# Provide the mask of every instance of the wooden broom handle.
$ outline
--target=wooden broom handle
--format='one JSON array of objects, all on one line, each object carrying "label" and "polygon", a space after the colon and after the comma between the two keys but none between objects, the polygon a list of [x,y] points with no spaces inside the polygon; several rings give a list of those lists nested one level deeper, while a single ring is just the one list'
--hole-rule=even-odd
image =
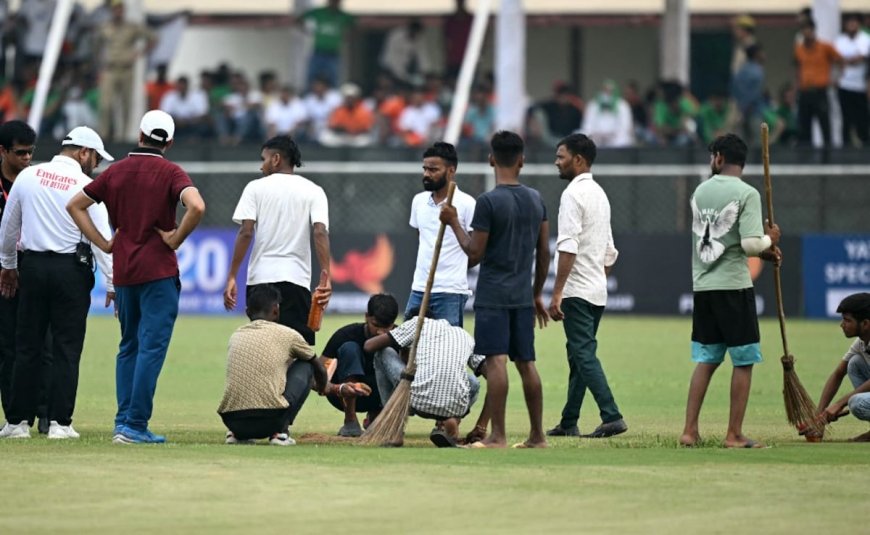
[{"label": "wooden broom handle", "polygon": [[[434,248],[429,272],[423,297],[421,303],[416,326],[415,333],[410,352],[408,363],[406,367],[406,373],[410,375],[414,374],[416,370],[416,357],[418,344],[428,308],[430,296],[438,263],[444,235],[446,230],[446,224],[441,222]],[[456,186],[455,182],[451,181],[448,187],[448,192],[446,202],[447,206],[452,206],[452,202]]]},{"label": "wooden broom handle", "polygon": [[[772,193],[772,181],[770,171],[769,136],[769,129],[766,123],[761,124],[762,155],[766,200],[769,225],[774,225],[774,213]],[[783,304],[780,265],[774,265],[774,279],[777,304],[777,309],[783,348],[783,357],[788,359],[789,355],[786,332],[785,319]]]}]

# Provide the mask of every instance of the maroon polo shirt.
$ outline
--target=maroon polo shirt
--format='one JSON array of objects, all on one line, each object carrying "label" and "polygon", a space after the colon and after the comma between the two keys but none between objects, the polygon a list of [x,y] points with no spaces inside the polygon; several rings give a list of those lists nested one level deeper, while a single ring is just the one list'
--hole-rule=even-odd
[{"label": "maroon polo shirt", "polygon": [[164,159],[159,150],[141,147],[110,167],[84,188],[83,192],[96,203],[105,203],[112,226],[116,231],[113,249],[113,276],[115,286],[131,286],[179,275],[176,252],[165,244],[154,228],[170,230],[176,227],[176,208],[183,190],[194,185],[189,176],[177,165]]}]

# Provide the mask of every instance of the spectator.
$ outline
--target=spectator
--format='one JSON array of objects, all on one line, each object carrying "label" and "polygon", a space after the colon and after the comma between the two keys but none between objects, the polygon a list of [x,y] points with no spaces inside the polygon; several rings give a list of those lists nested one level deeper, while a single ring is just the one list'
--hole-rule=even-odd
[{"label": "spectator", "polygon": [[443,31],[445,47],[445,58],[446,74],[449,76],[458,76],[464,56],[473,21],[473,17],[466,8],[465,4],[465,0],[455,0],[456,10],[444,19]]},{"label": "spectator", "polygon": [[[127,135],[128,116],[132,107],[132,85],[134,64],[140,53],[138,46],[141,39],[147,40],[147,50],[152,49],[156,42],[154,34],[144,26],[131,23],[125,20],[124,0],[111,0],[112,20],[100,28],[100,34],[103,45],[104,67],[100,75],[100,133],[110,141],[123,138]],[[114,118],[121,117],[117,129],[113,129]]]},{"label": "spectator", "polygon": [[626,85],[623,93],[623,97],[629,105],[631,109],[635,138],[638,142],[648,142],[650,138],[649,125],[649,112],[645,101],[642,95],[637,81],[631,79]]},{"label": "spectator", "polygon": [[583,132],[593,140],[598,147],[611,148],[627,147],[633,145],[633,128],[631,108],[625,100],[621,98],[619,91],[614,81],[605,79],[600,93],[586,107],[583,124]]},{"label": "spectator", "polygon": [[862,146],[867,146],[870,133],[870,110],[868,110],[868,57],[870,57],[870,35],[861,31],[861,22],[859,14],[849,14],[844,17],[844,32],[835,40],[835,50],[843,57],[844,66],[838,84],[838,93],[842,114],[842,137],[844,146],[851,146],[853,133]]},{"label": "spectator", "polygon": [[782,144],[793,144],[798,138],[798,128],[796,98],[796,91],[794,85],[790,83],[786,83],[780,89],[778,101],[775,107],[775,113],[779,120],[783,125],[783,130],[777,141]]},{"label": "spectator", "polygon": [[335,109],[330,116],[327,129],[323,132],[320,138],[321,144],[332,147],[343,146],[363,147],[371,144],[374,140],[372,133],[374,125],[374,113],[362,102],[360,89],[355,83],[345,83],[340,90],[343,97],[343,104]]},{"label": "spectator", "polygon": [[338,82],[338,74],[340,62],[340,54],[345,32],[355,24],[355,18],[341,9],[341,0],[328,0],[327,6],[309,10],[302,15],[301,20],[309,33],[313,34],[313,49],[309,62],[307,83],[310,88],[316,78],[323,78],[331,86],[335,86]]},{"label": "spectator", "polygon": [[85,89],[83,83],[74,83],[68,90],[66,94],[66,98],[61,107],[62,123],[60,126],[62,131],[68,131],[77,126],[87,126],[92,128],[96,126],[98,122],[97,114],[92,106],[85,99]]},{"label": "spectator", "polygon": [[259,91],[261,95],[262,105],[264,110],[268,108],[279,96],[279,87],[276,74],[271,71],[264,71],[259,74]]},{"label": "spectator", "polygon": [[701,138],[705,144],[709,144],[715,139],[723,135],[728,132],[731,122],[732,108],[729,104],[728,100],[722,91],[713,91],[708,98],[700,107],[698,115],[698,128]]},{"label": "spectator", "polygon": [[235,73],[232,78],[232,93],[225,97],[223,101],[224,112],[219,123],[219,131],[223,143],[233,145],[246,141],[260,142],[264,136],[263,127],[261,119],[262,106],[261,95],[258,91],[251,90],[248,82],[242,73]]},{"label": "spectator", "polygon": [[583,103],[570,86],[563,82],[556,82],[553,87],[554,93],[551,99],[540,104],[540,109],[542,113],[541,119],[543,123],[542,131],[547,145],[554,145],[560,139],[578,130],[582,124],[583,114]]},{"label": "spectator", "polygon": [[736,75],[747,60],[747,56],[746,52],[749,47],[757,44],[755,33],[755,21],[750,15],[742,15],[734,18],[732,22],[732,34],[734,39],[731,66],[731,74]]},{"label": "spectator", "polygon": [[739,113],[738,119],[742,126],[743,137],[747,144],[751,144],[756,135],[757,126],[764,111],[765,105],[764,95],[765,87],[765,73],[763,65],[764,57],[760,46],[752,45],[746,49],[746,60],[736,73],[732,81],[732,94]]},{"label": "spectator", "polygon": [[395,28],[388,33],[380,58],[380,66],[392,74],[396,79],[407,83],[414,82],[419,82],[422,75],[432,70],[433,64],[427,49],[423,36],[423,26],[419,19],[415,19],[407,25]]},{"label": "spectator", "polygon": [[421,86],[412,88],[410,100],[399,117],[397,126],[403,143],[410,147],[419,147],[428,143],[434,136],[436,126],[441,117],[441,112],[437,105],[425,100],[425,91]]},{"label": "spectator", "polygon": [[380,142],[390,144],[393,137],[399,133],[398,121],[407,104],[408,98],[407,89],[403,86],[394,91],[390,90],[383,98],[376,108],[376,119],[378,131],[378,135]]},{"label": "spectator", "polygon": [[302,130],[308,118],[304,102],[296,94],[295,90],[289,86],[284,86],[277,99],[273,100],[271,104],[266,107],[265,120],[267,127],[267,137],[271,138],[280,135],[288,135],[298,139],[297,131]]},{"label": "spectator", "polygon": [[167,79],[167,64],[161,64],[156,66],[156,75],[155,79],[146,83],[146,92],[148,108],[150,110],[160,108],[163,97],[174,88],[173,84]]},{"label": "spectator", "polygon": [[340,93],[331,88],[327,80],[323,78],[316,78],[311,85],[311,90],[309,94],[305,96],[304,101],[307,116],[310,123],[310,129],[308,136],[312,139],[317,139],[327,126],[329,118],[334,109],[338,107],[342,101]]},{"label": "spectator", "polygon": [[698,114],[698,105],[694,97],[677,82],[662,82],[660,90],[660,94],[654,105],[653,112],[653,126],[658,143],[662,145],[683,146],[693,143],[696,133],[696,124],[693,118]]},{"label": "spectator", "polygon": [[470,105],[466,113],[464,123],[464,132],[467,141],[477,146],[488,146],[489,141],[495,131],[495,112],[494,107],[489,100],[489,96],[483,87],[478,85],[473,88]]},{"label": "spectator", "polygon": [[798,72],[798,81],[799,85],[798,102],[799,143],[809,145],[811,141],[811,130],[813,119],[819,120],[824,146],[829,147],[831,140],[829,106],[827,89],[831,82],[830,72],[833,66],[842,64],[842,58],[831,44],[818,40],[816,34],[815,23],[807,20],[802,27],[803,41],[795,46],[794,54]]},{"label": "spectator", "polygon": [[16,19],[16,30],[18,34],[18,41],[16,49],[16,56],[20,55],[20,59],[16,59],[16,74],[20,73],[21,66],[30,65],[36,65],[40,63],[46,47],[49,29],[57,3],[57,0],[29,0],[21,3]]},{"label": "spectator", "polygon": [[181,76],[176,80],[175,88],[164,95],[158,108],[171,115],[176,124],[175,139],[179,141],[209,137],[210,130],[208,117],[209,111],[209,104],[207,95],[202,89],[191,90],[189,86],[189,79],[185,76]]}]

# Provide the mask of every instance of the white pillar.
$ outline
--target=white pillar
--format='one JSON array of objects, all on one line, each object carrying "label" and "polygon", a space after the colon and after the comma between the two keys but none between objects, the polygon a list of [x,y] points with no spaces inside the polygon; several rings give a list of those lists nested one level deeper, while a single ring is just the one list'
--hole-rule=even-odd
[{"label": "white pillar", "polygon": [[[127,111],[129,115],[128,122],[128,131],[120,134],[128,141],[138,140],[139,134],[139,123],[147,108],[145,89],[145,83],[147,59],[144,54],[136,60],[134,65],[132,90],[131,109]],[[125,0],[126,16],[128,21],[144,25],[146,21],[143,0]],[[136,45],[144,50],[147,43],[141,42]]]},{"label": "white pillar", "polygon": [[677,80],[686,86],[689,82],[689,58],[690,20],[687,0],[666,0],[660,31],[660,70],[661,78],[667,80]]},{"label": "white pillar", "polygon": [[73,0],[60,0],[55,9],[49,31],[44,55],[40,67],[32,105],[28,119],[28,123],[38,134],[50,85],[54,76],[56,65],[61,51],[63,39],[66,32],[73,5]]},{"label": "white pillar", "polygon": [[[813,0],[812,7],[813,18],[816,25],[816,31],[817,39],[833,44],[837,37],[841,32],[840,0]],[[843,147],[842,130],[842,115],[835,87],[828,90],[830,124],[831,130],[831,144],[835,147]],[[821,130],[817,121],[813,121],[813,140],[815,146],[822,146]],[[832,80],[836,86],[836,80],[839,70],[835,67],[832,73]]]},{"label": "white pillar", "polygon": [[502,0],[496,27],[495,66],[496,119],[495,123],[498,130],[507,130],[521,132],[525,121],[527,100],[525,81],[526,73],[526,27],[522,0]]}]

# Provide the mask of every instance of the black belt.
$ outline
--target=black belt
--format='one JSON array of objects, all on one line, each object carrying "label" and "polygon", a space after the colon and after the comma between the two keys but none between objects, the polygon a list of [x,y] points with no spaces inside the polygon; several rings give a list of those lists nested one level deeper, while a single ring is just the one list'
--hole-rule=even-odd
[{"label": "black belt", "polygon": [[20,252],[23,257],[29,256],[52,257],[76,257],[75,253],[60,253],[53,251],[39,251],[25,250]]}]

